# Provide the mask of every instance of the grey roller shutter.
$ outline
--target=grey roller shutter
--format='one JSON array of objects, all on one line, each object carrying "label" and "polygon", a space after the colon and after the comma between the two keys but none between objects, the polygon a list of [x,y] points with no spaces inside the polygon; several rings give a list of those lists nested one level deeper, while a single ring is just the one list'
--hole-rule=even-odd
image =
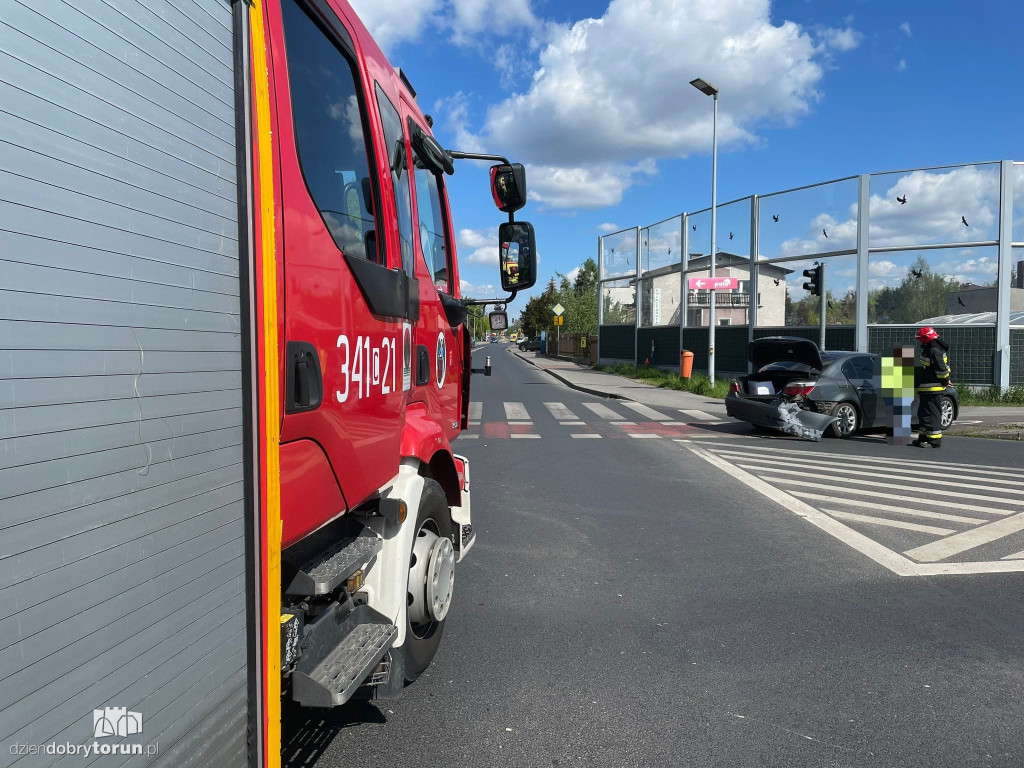
[{"label": "grey roller shutter", "polygon": [[[145,753],[128,764],[246,766],[247,634],[243,378],[232,12],[229,0],[128,0],[49,4],[0,0],[0,745],[0,766],[120,766],[129,756],[45,754],[46,746],[145,744]],[[109,707],[142,714],[142,733],[95,737],[94,711]],[[133,719],[113,710],[101,729],[126,729]],[[21,745],[45,751],[21,755]]]}]

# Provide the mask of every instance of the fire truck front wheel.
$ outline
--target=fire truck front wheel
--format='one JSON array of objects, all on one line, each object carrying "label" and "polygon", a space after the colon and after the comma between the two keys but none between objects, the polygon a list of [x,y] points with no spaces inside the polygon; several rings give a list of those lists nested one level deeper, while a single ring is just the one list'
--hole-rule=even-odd
[{"label": "fire truck front wheel", "polygon": [[406,681],[413,681],[428,667],[439,646],[446,616],[452,600],[454,580],[455,553],[451,538],[451,517],[444,492],[435,480],[426,479],[417,516],[410,562],[407,593],[408,622],[403,649]]}]

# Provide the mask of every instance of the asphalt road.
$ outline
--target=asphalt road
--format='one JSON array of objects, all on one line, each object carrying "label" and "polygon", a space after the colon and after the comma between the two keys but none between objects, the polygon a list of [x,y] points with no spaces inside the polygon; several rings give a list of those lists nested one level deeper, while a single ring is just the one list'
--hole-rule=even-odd
[{"label": "asphalt road", "polygon": [[[741,424],[665,425],[634,412],[633,424],[619,424],[588,407],[598,399],[568,388],[493,344],[475,353],[493,355],[494,376],[473,378],[480,420],[455,446],[472,460],[473,515],[479,543],[458,569],[455,601],[435,664],[396,701],[349,705],[336,711],[292,713],[286,723],[286,766],[359,766],[1018,766],[1024,764],[1023,572],[989,572],[1024,566],[1024,533],[1015,530],[1024,488],[1015,478],[1024,462],[1021,445],[949,437],[941,451],[889,446],[876,438],[808,443],[759,435]],[[952,505],[912,499],[921,480],[936,484]],[[819,475],[817,490],[785,470]],[[578,418],[571,420],[544,403],[558,403]],[[624,416],[622,403],[602,403]]]}]

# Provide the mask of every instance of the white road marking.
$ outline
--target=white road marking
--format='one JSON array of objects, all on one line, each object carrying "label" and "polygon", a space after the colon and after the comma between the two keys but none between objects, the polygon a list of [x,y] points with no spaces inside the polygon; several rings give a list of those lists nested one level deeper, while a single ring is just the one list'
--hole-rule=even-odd
[{"label": "white road marking", "polygon": [[[815,468],[827,473],[837,473],[845,475],[857,475],[881,479],[878,473],[885,473],[885,479],[920,481],[920,474],[896,474],[897,470],[891,470],[854,464],[854,469],[846,468],[852,465],[849,461],[845,464],[809,460],[800,463],[800,467]],[[959,478],[1006,484],[1011,483],[1017,486],[1016,488],[995,488],[991,485],[975,484],[960,482],[955,483],[955,487],[991,491],[1010,494],[1024,495],[1024,485],[1018,480],[991,480],[972,476],[954,475],[943,473],[943,481]],[[793,461],[788,458],[751,457],[748,452],[720,450],[718,454],[761,464],[789,467],[795,466]],[[858,482],[854,480],[841,479],[845,482]],[[815,477],[829,477],[826,473]],[[901,489],[901,486],[887,486]]]},{"label": "white road marking", "polygon": [[[869,489],[849,488],[843,487],[843,493],[849,495],[869,496],[875,498],[884,498],[918,505],[922,500],[916,497],[885,493]],[[941,502],[942,508],[955,509],[992,514],[1005,515],[1012,514],[1012,510],[996,510],[986,506],[973,505],[952,501]],[[774,481],[788,485],[799,485],[801,489],[810,488],[835,492],[836,488],[833,484],[812,483],[804,479],[778,478]]]},{"label": "white road marking", "polygon": [[1003,556],[1002,560],[1011,560],[1024,559],[1024,550],[1004,557]]},{"label": "white road marking", "polygon": [[637,423],[633,421],[611,421],[610,424],[614,426],[633,426]]},{"label": "white road marking", "polygon": [[571,433],[570,436],[575,439],[598,439],[602,438],[602,435],[590,433]]},{"label": "white road marking", "polygon": [[658,421],[666,419],[665,415],[643,404],[634,402],[627,402],[623,401],[622,405],[647,418],[653,421]]},{"label": "white road marking", "polygon": [[983,525],[941,540],[905,551],[904,555],[922,562],[933,562],[947,558],[1017,532],[1024,530],[1024,512]]},{"label": "white road marking", "polygon": [[608,420],[621,420],[622,417],[614,411],[600,403],[583,403],[583,405],[599,417]]},{"label": "white road marking", "polygon": [[705,449],[690,445],[688,449],[722,471],[788,510],[816,526],[897,574],[903,576],[914,574],[913,563],[866,536],[852,529],[795,497],[742,470]]},{"label": "white road marking", "polygon": [[1019,473],[1013,468],[982,467],[978,465],[959,463],[950,463],[940,460],[931,461],[927,460],[902,459],[886,457],[863,456],[839,453],[822,452],[815,450],[788,449],[780,447],[759,446],[757,441],[751,441],[744,444],[749,446],[752,452],[767,454],[790,454],[810,459],[821,457],[837,458],[847,462],[854,460],[865,462],[906,467],[919,467],[929,469],[941,468],[944,473],[951,467],[969,472],[1000,477],[1018,477]]},{"label": "white road marking", "polygon": [[861,509],[869,509],[917,517],[969,524],[987,523],[988,519],[969,517],[929,511],[912,509],[905,507],[884,504],[858,499],[840,499],[830,495],[805,492],[793,490],[792,494],[800,498],[811,500],[828,502],[834,504],[846,504]]},{"label": "white road marking", "polygon": [[562,421],[558,423],[562,426],[584,426],[587,424],[582,421]]},{"label": "white road marking", "polygon": [[470,434],[462,432],[459,437],[463,439],[476,439],[481,436],[478,434]]},{"label": "white road marking", "polygon": [[[934,488],[918,485],[901,485],[888,482],[877,482],[852,478],[839,478],[829,474],[816,474],[808,470],[792,469],[781,469],[771,466],[765,467],[766,461],[759,459],[750,460],[742,459],[736,463],[744,469],[750,469],[771,473],[774,480],[776,475],[784,475],[827,480],[832,480],[834,484],[839,482],[886,489],[907,491],[917,494],[917,501],[928,503],[945,504],[945,498],[951,494],[950,487]],[[1024,506],[1024,500],[998,497],[964,492],[956,490],[955,497],[1015,506]],[[931,501],[923,496],[927,494],[938,495],[940,500]],[[836,485],[834,489],[838,492],[846,491],[849,487]],[[999,514],[1010,514],[1013,510],[990,510]],[[1005,489],[991,489],[1001,491]]]},{"label": "white road marking", "polygon": [[956,532],[954,529],[950,529],[906,522],[877,517],[844,512],[828,509],[821,510],[838,519],[865,523],[945,536]]},{"label": "white road marking", "polygon": [[556,402],[548,402],[543,404],[555,419],[561,421],[575,421],[580,418],[563,404]]},{"label": "white road marking", "polygon": [[718,421],[722,420],[718,417],[701,410],[684,409],[680,409],[681,412],[699,421],[713,422]]},{"label": "white road marking", "polygon": [[469,413],[469,419],[478,421],[482,419],[482,401],[470,402]]},{"label": "white road marking", "polygon": [[540,439],[542,435],[530,433],[513,433],[508,436],[513,439]]},{"label": "white road marking", "polygon": [[629,437],[639,439],[660,439],[661,435],[656,434],[644,433],[628,433]]},{"label": "white road marking", "polygon": [[526,426],[532,426],[533,422],[529,420],[510,420],[507,422],[509,425]]},{"label": "white road marking", "polygon": [[479,420],[475,421],[470,420],[468,423],[469,426],[479,426],[481,422]]},{"label": "white road marking", "polygon": [[664,425],[680,425],[684,423],[685,422],[675,421],[660,421],[659,424]]},{"label": "white road marking", "polygon": [[504,408],[507,420],[530,420],[530,417],[523,403],[521,402],[506,402],[504,404]]}]

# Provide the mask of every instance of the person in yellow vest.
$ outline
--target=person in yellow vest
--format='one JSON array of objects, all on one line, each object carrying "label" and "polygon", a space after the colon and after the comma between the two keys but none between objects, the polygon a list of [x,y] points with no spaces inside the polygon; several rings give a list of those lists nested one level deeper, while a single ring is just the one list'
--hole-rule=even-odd
[{"label": "person in yellow vest", "polygon": [[927,447],[940,448],[942,439],[941,412],[940,397],[950,382],[951,373],[948,361],[948,346],[932,327],[921,327],[916,334],[916,339],[921,345],[921,353],[916,370],[916,392],[919,399],[918,417],[919,425],[918,438],[911,444],[917,447]]}]

